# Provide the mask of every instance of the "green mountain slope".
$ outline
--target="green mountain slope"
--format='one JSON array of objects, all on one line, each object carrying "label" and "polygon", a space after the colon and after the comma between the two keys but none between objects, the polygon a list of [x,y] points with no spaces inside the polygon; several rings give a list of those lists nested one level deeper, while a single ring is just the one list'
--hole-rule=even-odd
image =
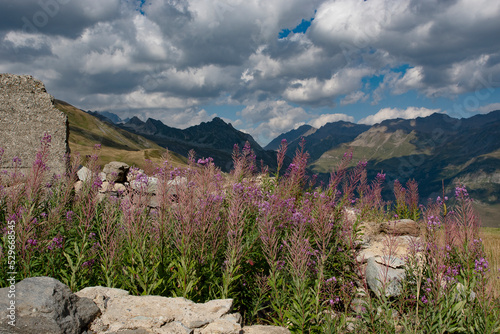
[{"label": "green mountain slope", "polygon": [[[111,161],[122,161],[130,165],[135,165],[140,167],[144,166],[145,158],[157,162],[161,162],[161,157],[167,150],[153,142],[141,136],[119,128],[110,123],[104,122],[93,116],[61,100],[55,100],[55,107],[65,113],[68,117],[70,133],[69,136],[69,145],[72,154],[78,153],[83,157],[92,153],[94,147],[97,143],[101,145],[100,156],[100,161],[105,164]],[[174,165],[182,165],[187,163],[187,159],[173,152],[169,152],[170,158],[170,162]]]},{"label": "green mountain slope", "polygon": [[[494,111],[484,115],[479,115],[466,119],[454,119],[442,113],[412,120],[394,119],[374,125],[359,133],[353,139],[345,140],[347,135],[336,131],[329,131],[323,135],[318,131],[306,137],[306,150],[318,153],[316,159],[312,153],[309,167],[313,172],[318,173],[321,180],[328,182],[329,173],[336,167],[347,150],[353,150],[352,166],[360,160],[366,159],[369,177],[373,177],[380,171],[386,172],[386,184],[385,195],[390,198],[392,191],[392,184],[397,179],[404,184],[410,178],[418,181],[422,201],[442,195],[442,184],[450,195],[457,183],[466,185],[471,195],[476,201],[485,226],[500,227],[500,200],[500,111]],[[329,137],[338,138],[337,143],[333,139],[329,147],[324,145]],[[333,123],[327,127],[334,128]]]}]

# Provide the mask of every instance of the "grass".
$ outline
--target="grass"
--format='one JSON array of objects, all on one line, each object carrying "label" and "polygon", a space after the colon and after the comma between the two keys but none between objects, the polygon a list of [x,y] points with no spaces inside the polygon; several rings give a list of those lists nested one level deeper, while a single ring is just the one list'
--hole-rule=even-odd
[{"label": "grass", "polygon": [[490,272],[490,279],[492,283],[493,288],[495,297],[500,298],[500,228],[482,228],[480,232],[480,236],[483,242],[486,254],[489,260]]},{"label": "grass", "polygon": [[482,226],[486,228],[500,229],[500,203],[494,204],[479,203],[475,203],[474,207],[475,207],[476,211],[481,219]]},{"label": "grass", "polygon": [[400,131],[393,133],[386,133],[383,128],[376,128],[364,132],[348,145],[344,144],[326,152],[317,160],[311,166],[315,172],[322,173],[330,173],[332,166],[337,164],[345,151],[350,147],[353,149],[353,158],[351,166],[354,166],[354,162],[364,159],[375,162],[386,160],[386,159],[407,156],[416,152],[417,148],[411,142],[415,137],[414,133],[405,134]]}]

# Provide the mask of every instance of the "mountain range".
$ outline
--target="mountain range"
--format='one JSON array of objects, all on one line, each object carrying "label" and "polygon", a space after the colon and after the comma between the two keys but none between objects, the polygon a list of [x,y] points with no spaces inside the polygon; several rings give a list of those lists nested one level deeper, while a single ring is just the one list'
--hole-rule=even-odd
[{"label": "mountain range", "polygon": [[[305,147],[310,155],[309,169],[311,173],[318,174],[320,179],[327,183],[331,169],[335,168],[346,151],[353,150],[353,163],[366,158],[369,177],[373,177],[379,172],[384,172],[388,181],[385,192],[390,195],[392,184],[397,178],[402,184],[411,179],[418,180],[421,199],[433,198],[444,193],[451,192],[455,184],[460,183],[466,184],[479,205],[483,205],[482,211],[486,213],[483,219],[488,221],[487,225],[500,226],[495,215],[500,212],[500,111],[496,110],[484,115],[478,115],[464,119],[456,119],[440,113],[409,120],[403,119],[391,119],[372,126],[341,121],[326,124],[319,128],[305,125],[280,135],[263,148],[248,134],[242,132],[217,117],[212,120],[183,130],[171,127],[158,120],[150,119],[143,121],[135,117],[114,126],[133,134],[140,136],[185,157],[191,149],[195,150],[198,157],[211,157],[225,172],[231,169],[233,145],[237,143],[241,149],[247,140],[256,154],[257,158],[272,169],[276,166],[276,150],[284,138],[289,144],[287,155],[292,158],[301,140],[305,139]],[[108,123],[113,123],[114,116],[100,114],[101,118]]]},{"label": "mountain range", "polygon": [[[485,225],[500,227],[498,216],[500,212],[500,109],[484,115],[477,115],[469,118],[457,119],[441,113],[409,120],[403,119],[391,119],[371,126],[342,122],[329,123],[318,129],[306,125],[281,135],[265,147],[273,149],[282,138],[287,139],[291,148],[296,147],[303,137],[306,142],[306,148],[311,156],[310,169],[326,182],[333,167],[337,165],[345,152],[351,149],[353,153],[353,163],[366,158],[369,177],[373,177],[379,172],[385,172],[387,183],[386,194],[391,193],[393,181],[397,179],[403,184],[410,179],[418,180],[421,200],[451,193],[455,185],[464,184],[468,187],[470,195],[475,199]],[[287,154],[293,154],[292,149]]]}]

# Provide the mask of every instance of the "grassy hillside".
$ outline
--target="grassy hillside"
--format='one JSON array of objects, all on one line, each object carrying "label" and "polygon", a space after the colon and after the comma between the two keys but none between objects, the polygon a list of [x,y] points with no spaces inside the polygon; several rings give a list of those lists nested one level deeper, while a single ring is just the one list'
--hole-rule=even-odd
[{"label": "grassy hillside", "polygon": [[415,134],[412,132],[408,134],[400,130],[393,133],[387,132],[386,127],[374,127],[359,135],[354,141],[343,144],[327,151],[317,160],[311,164],[311,168],[318,173],[329,173],[333,166],[337,165],[345,152],[350,148],[353,150],[353,156],[352,165],[354,165],[359,161],[365,159],[371,163],[376,168],[378,163],[389,158],[397,158],[417,153],[423,153],[412,143],[415,139]]},{"label": "grassy hillside", "polygon": [[[72,154],[79,153],[82,157],[91,154],[93,149],[96,144],[101,144],[100,159],[103,164],[113,161],[122,161],[130,165],[135,165],[140,167],[144,166],[145,159],[149,159],[155,162],[161,162],[161,156],[167,151],[155,143],[141,136],[128,132],[113,125],[102,121],[63,101],[55,100],[55,107],[65,113],[68,117],[70,133],[69,136],[69,145]],[[173,152],[169,152],[170,158],[170,162],[175,166],[187,164],[187,159]]]},{"label": "grassy hillside", "polygon": [[[435,140],[429,132],[421,131],[416,128],[392,127],[381,125],[377,125],[357,136],[353,141],[335,147],[323,153],[319,159],[311,162],[310,168],[324,178],[330,173],[333,167],[337,166],[344,153],[350,148],[354,152],[351,166],[365,158],[368,162],[367,168],[369,176],[373,176],[378,172],[382,171],[387,174],[387,180],[393,180],[398,179],[403,182],[412,178],[418,180],[420,193],[423,200],[441,195],[443,181],[446,193],[451,193],[457,183],[466,185],[471,195],[477,202],[477,210],[485,227],[500,227],[500,222],[498,218],[500,214],[500,151],[490,137],[498,136],[494,129],[489,129],[490,125],[477,129],[468,130],[465,134],[448,132],[441,140]],[[390,188],[393,184],[389,183],[385,190],[385,194],[391,196],[392,192]],[[468,136],[474,139],[467,140]]]}]

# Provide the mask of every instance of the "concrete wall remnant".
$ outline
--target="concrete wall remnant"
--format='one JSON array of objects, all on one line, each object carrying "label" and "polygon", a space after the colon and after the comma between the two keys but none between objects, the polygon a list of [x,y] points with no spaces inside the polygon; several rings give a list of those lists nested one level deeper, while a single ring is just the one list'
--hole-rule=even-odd
[{"label": "concrete wall remnant", "polygon": [[17,156],[21,159],[21,170],[23,174],[27,175],[34,161],[42,139],[47,132],[51,137],[50,154],[48,164],[50,175],[57,174],[64,174],[67,170],[67,164],[65,156],[69,151],[68,141],[69,131],[67,115],[54,107],[54,98],[48,94],[43,83],[29,75],[0,74],[0,148],[5,149],[0,165],[0,169],[8,169],[13,167],[13,158]]}]

